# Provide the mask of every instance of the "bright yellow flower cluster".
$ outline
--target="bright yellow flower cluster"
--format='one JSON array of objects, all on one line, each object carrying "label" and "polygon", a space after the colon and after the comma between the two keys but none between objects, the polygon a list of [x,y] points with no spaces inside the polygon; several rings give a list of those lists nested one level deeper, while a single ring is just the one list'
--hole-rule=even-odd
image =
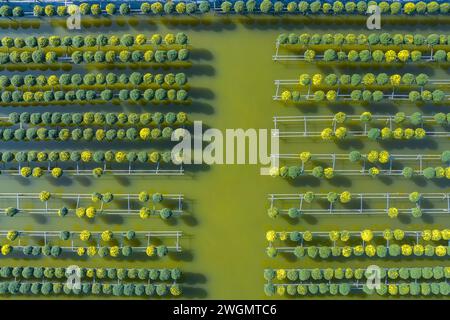
[{"label": "bright yellow flower cluster", "polygon": [[267,241],[272,242],[276,240],[277,239],[277,235],[275,231],[271,230],[266,233],[266,237]]},{"label": "bright yellow flower cluster", "polygon": [[397,208],[391,207],[393,208],[389,208],[388,211],[388,216],[391,218],[396,218],[398,216],[398,212],[399,213]]},{"label": "bright yellow flower cluster", "polygon": [[307,163],[311,158],[311,153],[309,152],[301,152],[299,156],[301,160],[303,163]]},{"label": "bright yellow flower cluster", "polygon": [[286,90],[282,92],[281,96],[281,100],[286,102],[287,101],[291,100],[292,96],[291,92],[287,90]]},{"label": "bright yellow flower cluster", "polygon": [[351,193],[347,191],[345,191],[340,194],[340,202],[343,203],[347,203],[351,201],[352,197]]},{"label": "bright yellow flower cluster", "polygon": [[362,231],[361,232],[361,239],[366,242],[370,242],[373,238],[373,232],[371,230],[367,229],[366,229]]}]

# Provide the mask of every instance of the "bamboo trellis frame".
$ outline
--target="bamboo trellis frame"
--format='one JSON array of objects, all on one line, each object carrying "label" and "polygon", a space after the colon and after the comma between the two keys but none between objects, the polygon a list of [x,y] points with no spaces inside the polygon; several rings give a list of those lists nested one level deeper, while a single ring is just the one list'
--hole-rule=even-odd
[{"label": "bamboo trellis frame", "polygon": [[[420,237],[424,231],[404,231],[404,237],[414,238],[416,244],[420,244]],[[280,252],[294,253],[296,247],[279,247],[273,246],[271,241],[268,246],[275,248]],[[313,237],[328,238],[329,240],[329,232],[317,231],[319,232],[311,232]],[[359,231],[348,231],[349,236],[352,237],[360,238],[361,232]],[[373,236],[378,238],[383,239],[384,231],[372,231]],[[301,237],[300,241],[300,247],[307,248],[311,246],[305,246],[303,237]],[[332,241],[332,248],[338,248],[342,249],[345,247],[336,245],[336,241]],[[361,244],[364,250],[366,242],[361,239]],[[389,247],[390,240],[386,240],[386,247]],[[450,240],[441,240],[447,242],[447,246],[450,245]],[[276,232],[277,236],[279,236],[283,233],[281,232]],[[283,232],[288,235],[293,232]],[[432,246],[434,249],[438,246]],[[303,231],[298,233],[303,234]],[[433,242],[429,241],[425,241],[428,242]]]},{"label": "bamboo trellis frame", "polygon": [[[275,54],[271,56],[273,61],[305,61],[305,54],[280,54],[280,49],[283,45],[276,39],[275,46]],[[434,51],[432,46],[427,46],[430,50],[430,55],[422,55],[420,61],[423,62],[434,62],[433,50]],[[319,61],[323,61],[324,55],[322,54],[316,54],[314,58],[314,62]],[[370,56],[372,56],[372,48],[370,44],[367,44],[366,50],[370,51]],[[355,61],[355,63],[380,63],[370,60],[366,62],[359,61]],[[345,45],[334,45],[334,47],[351,46],[354,44],[344,44]],[[389,50],[389,45],[383,45],[384,50]],[[304,47],[311,47],[315,45],[309,44]],[[329,62],[339,62],[337,59]],[[365,46],[363,45],[355,44],[359,46]],[[409,47],[414,47],[413,45]]]},{"label": "bamboo trellis frame", "polygon": [[[285,138],[316,137],[321,137],[321,131],[310,131],[308,125],[310,123],[329,123],[334,131],[337,127],[342,125],[337,123],[333,115],[329,116],[319,116],[312,115],[308,116],[273,116],[274,125],[274,129],[277,130],[274,135],[280,138]],[[346,123],[357,120],[356,121],[363,124],[363,130],[348,130],[347,135],[355,137],[366,137],[370,128],[369,127],[368,123],[359,121],[360,116],[356,115],[349,115],[346,119]],[[385,121],[387,127],[393,130],[395,125],[394,116],[381,116],[374,115],[372,118],[372,123],[374,120]],[[426,137],[450,137],[450,131],[426,131]],[[281,131],[279,127],[284,124],[298,124],[300,131]],[[423,116],[424,123],[435,122],[432,116]],[[326,125],[323,129],[327,128]]]},{"label": "bamboo trellis frame", "polygon": [[[274,80],[274,84],[276,88],[275,93],[271,98],[275,101],[282,101],[280,90],[283,86],[300,86],[299,80],[291,80]],[[409,101],[409,96],[405,94],[396,94],[395,91],[396,87],[392,87],[392,92],[388,94],[385,94],[383,100],[398,101]],[[337,87],[337,101],[353,101],[350,94],[339,94],[340,90],[340,83],[333,86],[323,85],[323,87],[328,87],[332,88]],[[450,80],[442,79],[429,79],[427,85],[450,85]],[[300,97],[308,101],[314,101],[314,94],[311,93],[311,85],[307,85],[307,94],[300,95]],[[363,86],[353,86],[349,89],[356,90],[360,89],[365,87]],[[450,94],[446,94],[447,99],[450,99]],[[423,86],[417,86],[423,89]]]},{"label": "bamboo trellis frame", "polygon": [[[305,194],[269,194],[268,198],[271,208],[275,207],[276,201],[291,201],[297,204],[296,208],[300,210],[302,214],[311,215],[374,215],[387,214],[390,207],[392,207],[392,202],[399,201],[409,202],[413,206],[419,206],[421,209],[422,213],[431,214],[450,214],[450,193],[427,193],[421,194],[421,200],[416,204],[409,201],[409,194],[403,193],[352,193],[352,198],[351,202],[360,206],[356,208],[346,208],[344,207],[338,208],[331,202],[328,208],[307,208],[304,200]],[[432,200],[434,204],[437,201],[443,201],[443,208],[422,208],[420,205],[423,200]],[[365,200],[372,201],[382,202],[385,207],[371,209],[365,207]],[[327,195],[319,193],[315,195],[315,199],[327,200]],[[399,213],[410,213],[412,209],[397,208]],[[280,213],[287,214],[288,209],[279,209]],[[317,234],[322,235],[325,233],[317,232]]]},{"label": "bamboo trellis frame", "polygon": [[[182,231],[135,231],[136,237],[140,237],[147,242],[147,246],[132,247],[133,252],[145,252],[151,241],[151,238],[164,238],[175,239],[175,244],[167,247],[169,251],[181,252],[182,250],[180,243],[181,238],[183,235]],[[37,237],[43,239],[45,246],[51,238],[57,238],[59,239],[61,231],[18,231],[18,236],[16,240],[18,244],[12,247],[22,249],[28,246],[26,245],[21,245],[21,236],[24,235],[28,237]],[[75,245],[75,241],[80,241],[82,240],[72,238],[62,241],[70,241],[71,245],[69,246],[63,246],[59,247],[64,251],[69,252],[76,252],[78,248],[84,248],[87,246],[79,246]],[[128,231],[114,231],[113,234],[116,240],[119,236],[122,240],[118,248],[123,248],[123,241]],[[91,231],[91,238],[95,238],[97,241],[97,248],[100,248],[101,232]],[[0,230],[0,237],[6,237],[9,231],[7,230]],[[71,236],[81,234],[82,231],[70,231]]]},{"label": "bamboo trellis frame", "polygon": [[[328,154],[311,154],[311,161],[319,160],[320,161],[324,160],[332,162],[330,166],[335,173],[348,175],[351,176],[366,176],[370,175],[369,171],[371,164],[364,156],[356,164],[349,161],[349,154],[342,154],[330,153]],[[441,159],[441,155],[426,155],[418,154],[414,155],[402,154],[390,154],[389,161],[381,167],[379,169],[379,174],[387,176],[402,176],[403,174],[401,169],[394,169],[394,161],[410,162],[414,162],[418,169],[413,169],[414,174],[423,175],[423,171],[425,166],[424,163],[432,162],[437,164],[437,166],[444,165]],[[302,172],[308,173],[312,173],[313,169],[305,169],[305,164],[300,159],[298,154],[271,154],[271,158],[277,159],[294,160],[301,162]],[[339,169],[337,164],[343,161],[351,165],[360,166],[360,169]]]},{"label": "bamboo trellis frame", "polygon": [[[363,290],[364,286],[368,281],[361,281],[357,280],[354,282],[348,282],[342,281],[344,282],[327,281],[325,280],[320,282],[315,283],[310,281],[309,282],[289,283],[270,283],[276,287],[286,287],[292,285],[296,286],[300,285],[308,287],[321,284],[326,284],[327,286],[334,285],[347,284],[350,286],[350,290]],[[383,284],[388,285],[392,284],[397,285],[404,283],[404,284],[408,284],[412,283],[417,284],[437,284],[443,282],[449,284],[450,282],[448,280],[442,281],[420,281],[416,280],[407,282],[401,282],[389,281],[387,275],[384,279]],[[421,297],[421,294],[416,295]],[[319,293],[315,295],[320,295]],[[387,293],[384,295],[388,295]],[[438,294],[441,295],[443,294]]]},{"label": "bamboo trellis frame", "polygon": [[[68,208],[68,211],[74,213],[80,206],[80,202],[83,200],[91,200],[92,194],[84,194],[56,193],[52,193],[50,199],[43,203],[45,207],[41,209],[37,208],[27,209],[22,208],[21,203],[22,200],[39,200],[39,193],[0,193],[0,200],[10,200],[15,201],[15,208],[28,214],[53,215],[61,208],[49,208],[49,203],[52,199],[69,200],[76,200],[76,207],[73,209]],[[101,200],[99,210],[101,215],[120,215],[139,216],[139,209],[132,209],[132,201],[138,200],[138,194],[114,194],[114,201],[119,199],[127,201],[127,209],[103,209],[104,204]],[[183,212],[183,205],[184,195],[180,194],[163,194],[163,200],[169,200],[177,204],[177,208],[171,211],[177,215],[181,215]],[[154,213],[159,213],[161,209],[154,209]],[[0,208],[0,210],[5,210],[6,208]]]},{"label": "bamboo trellis frame", "polygon": [[[108,164],[105,160],[102,164],[102,175],[109,174],[116,176],[151,176],[155,175],[168,176],[180,176],[186,174],[182,163],[179,164],[177,169],[160,169],[161,163],[159,160],[155,165],[157,167],[154,169],[134,169],[132,163],[128,162],[128,169],[111,169],[107,167]],[[70,161],[60,161],[60,163],[66,163],[75,164],[75,169],[64,169],[62,174],[68,174],[74,176],[93,176],[92,169],[84,169],[80,168],[79,162],[68,160]],[[18,165],[18,169],[4,169],[0,172],[5,175],[18,176],[22,176],[20,171],[23,163],[19,162]],[[44,170],[43,168],[43,173],[51,174],[52,166],[52,162],[56,165],[59,161],[48,161],[47,160],[48,164]],[[120,165],[119,163],[115,163],[115,165]],[[40,167],[37,164],[36,167]]]}]

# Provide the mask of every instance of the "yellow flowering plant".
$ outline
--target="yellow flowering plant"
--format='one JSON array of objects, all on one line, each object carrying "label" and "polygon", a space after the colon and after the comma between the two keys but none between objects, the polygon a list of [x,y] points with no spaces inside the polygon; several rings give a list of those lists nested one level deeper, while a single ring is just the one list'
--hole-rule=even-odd
[{"label": "yellow flowering plant", "polygon": [[80,233],[79,237],[81,241],[89,241],[91,237],[91,233],[89,231],[85,230],[84,230]]},{"label": "yellow flowering plant", "polygon": [[292,95],[290,91],[286,90],[282,92],[281,96],[281,100],[285,102],[290,101],[292,99]]},{"label": "yellow flowering plant", "polygon": [[422,128],[416,128],[415,131],[415,138],[418,139],[423,139],[426,135],[426,131]]},{"label": "yellow flowering plant", "polygon": [[1,254],[4,256],[8,255],[12,250],[12,246],[8,244],[6,244],[1,246]]},{"label": "yellow flowering plant", "polygon": [[352,197],[351,193],[347,191],[345,191],[340,194],[340,202],[343,203],[349,203],[351,201]]},{"label": "yellow flowering plant", "polygon": [[308,242],[313,240],[313,234],[309,231],[304,231],[303,234],[303,240]]},{"label": "yellow flowering plant", "polygon": [[278,295],[282,296],[284,295],[286,290],[285,286],[277,286],[276,291]]},{"label": "yellow flowering plant", "polygon": [[76,216],[80,218],[84,217],[86,213],[86,209],[83,207],[78,207],[75,212]]},{"label": "yellow flowering plant", "polygon": [[342,255],[347,258],[351,256],[352,252],[352,248],[349,246],[344,246],[342,250]]},{"label": "yellow flowering plant", "polygon": [[300,74],[299,80],[299,84],[302,86],[306,86],[311,84],[311,78],[309,74],[302,74],[301,76]]},{"label": "yellow flowering plant", "polygon": [[379,154],[378,161],[383,164],[384,164],[388,163],[390,159],[390,155],[389,152],[385,151],[381,151]]},{"label": "yellow flowering plant", "polygon": [[371,150],[367,155],[367,160],[371,163],[376,163],[378,161],[379,157],[379,153],[377,151],[373,150]]},{"label": "yellow flowering plant", "polygon": [[330,230],[329,235],[330,240],[334,242],[339,240],[340,234],[338,231],[331,231]]},{"label": "yellow flowering plant", "polygon": [[328,92],[327,90],[326,97],[327,101],[334,102],[332,101],[336,101],[337,96],[337,92],[334,90],[329,90]]},{"label": "yellow flowering plant", "polygon": [[283,231],[279,233],[279,238],[282,242],[283,241],[287,240],[288,236],[288,233],[284,231]]},{"label": "yellow flowering plant", "polygon": [[323,78],[322,74],[314,74],[312,78],[312,82],[314,86],[318,86],[322,83],[323,79]]},{"label": "yellow flowering plant", "polygon": [[366,242],[370,242],[373,238],[373,232],[371,230],[367,229],[364,230],[360,232],[362,233],[360,235],[362,240]]},{"label": "yellow flowering plant", "polygon": [[395,229],[393,233],[394,239],[399,241],[404,239],[405,235],[404,231],[400,229]]},{"label": "yellow flowering plant", "polygon": [[115,157],[115,161],[119,163],[123,163],[126,159],[126,153],[121,151],[117,151],[119,152],[116,152]]},{"label": "yellow flowering plant", "polygon": [[408,256],[412,255],[413,251],[413,247],[411,245],[407,244],[403,244],[401,247],[401,254],[404,256]]},{"label": "yellow flowering plant", "polygon": [[404,130],[401,128],[397,128],[393,131],[393,135],[394,139],[402,139],[404,136]]},{"label": "yellow flowering plant", "polygon": [[171,33],[167,33],[169,34],[166,34],[164,38],[164,42],[167,44],[174,44],[175,42],[175,35]]},{"label": "yellow flowering plant", "polygon": [[414,137],[415,133],[414,129],[408,128],[406,128],[403,133],[404,134],[404,138],[407,140],[408,140]]},{"label": "yellow flowering plant", "polygon": [[321,138],[324,140],[331,140],[333,137],[333,130],[330,128],[326,128],[322,130],[321,134]]},{"label": "yellow flowering plant", "polygon": [[398,293],[398,286],[395,284],[389,284],[388,287],[388,293],[391,295],[397,295]]},{"label": "yellow flowering plant", "polygon": [[95,256],[97,252],[97,248],[94,246],[89,246],[87,249],[87,255],[91,257]]},{"label": "yellow flowering plant", "polygon": [[413,248],[413,252],[415,256],[422,256],[424,253],[424,249],[423,245],[419,244],[415,244]]},{"label": "yellow flowering plant", "polygon": [[273,230],[271,230],[266,233],[266,237],[267,241],[272,242],[276,240],[277,239],[277,235],[275,231]]},{"label": "yellow flowering plant", "polygon": [[83,151],[81,154],[81,160],[84,162],[90,162],[92,159],[92,152],[88,151]]},{"label": "yellow flowering plant", "polygon": [[33,168],[32,172],[32,176],[37,178],[42,176],[44,174],[43,170],[39,167],[34,167],[36,168]]},{"label": "yellow flowering plant", "polygon": [[32,171],[30,167],[22,167],[20,171],[21,176],[24,177],[29,177],[31,175]]},{"label": "yellow flowering plant", "polygon": [[341,140],[345,138],[347,134],[347,128],[343,127],[338,127],[340,128],[337,128],[334,134],[337,139]]},{"label": "yellow flowering plant", "polygon": [[385,52],[385,58],[386,62],[395,62],[397,58],[397,55],[395,51],[393,50],[389,50]]},{"label": "yellow flowering plant", "polygon": [[332,179],[334,176],[334,169],[330,167],[328,167],[324,169],[324,177],[327,179]]},{"label": "yellow flowering plant", "polygon": [[445,256],[447,253],[447,248],[444,246],[440,245],[435,248],[435,252],[436,256],[441,257]]},{"label": "yellow flowering plant", "polygon": [[52,177],[57,178],[61,177],[63,173],[63,170],[62,169],[58,167],[54,167],[53,169],[52,167],[51,173]]},{"label": "yellow flowering plant", "polygon": [[405,62],[409,59],[410,55],[410,52],[407,50],[401,50],[398,54],[398,59],[403,62]]},{"label": "yellow flowering plant", "polygon": [[397,218],[398,214],[399,213],[397,208],[392,207],[388,209],[388,216],[391,218]]},{"label": "yellow flowering plant", "polygon": [[386,127],[385,127],[381,129],[381,137],[383,140],[390,139],[392,135],[392,130],[390,128]]},{"label": "yellow flowering plant", "polygon": [[344,242],[347,242],[350,238],[350,233],[348,231],[344,230],[342,232],[341,230],[340,240]]},{"label": "yellow flowering plant", "polygon": [[422,230],[422,235],[421,235],[423,240],[426,241],[430,241],[432,237],[432,233],[431,230],[426,229],[428,230]]},{"label": "yellow flowering plant", "polygon": [[86,249],[82,247],[78,247],[80,248],[77,248],[77,254],[78,256],[82,256],[86,253]]},{"label": "yellow flowering plant", "polygon": [[40,201],[45,202],[46,202],[50,199],[51,195],[50,192],[46,191],[43,191],[39,193],[39,197]]},{"label": "yellow flowering plant", "polygon": [[106,230],[101,233],[101,239],[106,242],[108,242],[112,240],[113,236],[113,235],[112,231],[108,230]]},{"label": "yellow flowering plant", "polygon": [[150,216],[151,212],[151,210],[147,207],[142,207],[139,212],[139,215],[141,219],[146,219]]},{"label": "yellow flowering plant", "polygon": [[355,256],[361,256],[365,251],[363,246],[362,245],[358,245],[354,247],[353,248],[353,252]]},{"label": "yellow flowering plant", "polygon": [[95,210],[97,209],[91,206],[86,209],[86,217],[87,217],[91,219],[95,217],[97,211]]},{"label": "yellow flowering plant", "polygon": [[120,252],[120,248],[117,246],[112,246],[110,249],[110,255],[113,257],[118,257]]},{"label": "yellow flowering plant", "polygon": [[434,241],[440,241],[442,239],[442,235],[440,230],[434,229],[433,229],[431,233],[431,240]]},{"label": "yellow flowering plant", "polygon": [[390,81],[391,85],[395,86],[399,86],[401,81],[401,76],[399,74],[395,74],[390,76]]},{"label": "yellow flowering plant", "polygon": [[376,167],[373,167],[369,168],[368,172],[371,177],[376,177],[380,174],[380,170]]},{"label": "yellow flowering plant", "polygon": [[146,250],[146,255],[152,257],[150,256],[154,256],[156,252],[156,249],[154,245],[151,245],[147,247]]},{"label": "yellow flowering plant", "polygon": [[374,245],[367,245],[365,248],[365,253],[368,257],[372,257],[375,256],[376,252],[376,249]]},{"label": "yellow flowering plant", "polygon": [[285,269],[277,269],[276,272],[276,276],[277,280],[281,280],[280,281],[285,279],[287,275],[287,273]]},{"label": "yellow flowering plant", "polygon": [[309,152],[301,152],[299,156],[300,160],[304,163],[307,163],[311,158],[311,153]]}]

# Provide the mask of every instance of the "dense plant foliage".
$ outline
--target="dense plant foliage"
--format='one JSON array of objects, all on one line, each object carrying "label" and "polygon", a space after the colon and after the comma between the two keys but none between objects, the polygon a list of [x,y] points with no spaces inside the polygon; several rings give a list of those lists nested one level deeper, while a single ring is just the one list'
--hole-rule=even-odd
[{"label": "dense plant foliage", "polygon": [[57,103],[73,103],[91,101],[106,103],[113,101],[119,101],[136,103],[141,102],[175,101],[182,102],[188,100],[188,92],[183,89],[171,89],[159,88],[155,90],[150,88],[143,90],[135,88],[130,90],[129,89],[115,90],[107,89],[99,91],[95,90],[83,90],[85,89],[63,91],[61,90],[55,91],[51,90],[45,91],[18,91],[20,90],[2,92],[0,96],[2,103],[14,103],[21,104],[38,103],[43,105]]},{"label": "dense plant foliage", "polygon": [[342,74],[338,75],[331,73],[325,75],[320,73],[313,74],[309,74],[301,74],[299,78],[299,84],[302,86],[347,86],[352,87],[385,86],[390,86],[394,87],[403,86],[426,86],[429,82],[429,75],[422,73],[415,75],[411,73],[397,74],[393,74],[389,75],[385,73],[380,73],[376,74],[372,73],[357,74],[359,73],[349,74]]},{"label": "dense plant foliage", "polygon": [[163,36],[159,34],[155,34],[148,36],[144,34],[130,35],[132,34],[114,35],[108,35],[102,34],[98,35],[87,35],[67,36],[61,37],[56,35],[47,37],[45,36],[38,36],[40,37],[30,36],[25,38],[19,37],[10,37],[6,36],[0,39],[0,48],[13,49],[54,48],[89,48],[96,47],[99,49],[109,46],[116,48],[121,46],[125,47],[129,47],[151,45],[186,45],[188,42],[187,34],[181,33],[173,34],[169,33]]},{"label": "dense plant foliage", "polygon": [[281,44],[300,45],[368,45],[373,46],[380,45],[384,46],[395,45],[415,45],[420,46],[424,45],[428,46],[443,45],[448,45],[450,37],[445,34],[430,34],[426,36],[419,34],[394,34],[384,32],[386,33],[355,34],[351,33],[347,34],[338,33],[332,34],[312,34],[308,33],[298,34],[293,33],[287,34],[280,34],[277,39],[277,42]]},{"label": "dense plant foliage", "polygon": [[[295,14],[310,15],[315,14],[334,15],[338,14],[347,15],[366,15],[368,6],[377,1],[332,1],[332,2],[317,0],[311,2],[307,1],[297,1],[285,2],[273,0],[264,0],[258,4],[255,0],[240,0],[235,2],[225,1],[220,2],[216,10],[225,13],[247,14],[257,12],[268,14]],[[137,13],[149,15],[181,15],[204,14],[214,10],[210,2],[205,0],[191,2],[146,2],[142,3]],[[403,15],[448,14],[450,6],[447,2],[439,3],[435,1],[427,2],[422,1],[416,2],[396,2],[378,1],[382,15]],[[112,15],[128,16],[135,13],[127,3],[117,4],[110,2],[105,4],[93,3],[82,3],[79,8],[80,14],[93,16]],[[45,17],[65,16],[77,9],[72,6],[39,5],[33,6],[33,16]],[[21,17],[25,15],[24,10],[19,6],[2,5],[0,9],[0,17]]]},{"label": "dense plant foliage", "polygon": [[189,59],[189,49],[184,48],[178,50],[174,49],[166,50],[159,49],[155,50],[122,50],[119,52],[112,50],[99,50],[93,51],[89,50],[85,51],[78,50],[74,51],[70,56],[54,51],[44,51],[43,49],[19,51],[15,50],[8,52],[0,52],[0,65],[7,64],[54,64],[58,62],[62,63],[87,64],[108,63],[106,64],[129,63],[157,63],[161,64],[179,61],[185,61]]},{"label": "dense plant foliage", "polygon": [[[339,231],[330,231],[328,235],[329,241],[334,244],[330,246],[323,245],[320,239],[327,239],[322,234],[306,231],[276,232],[271,230],[266,233],[266,239],[270,242],[266,252],[269,257],[277,257],[278,249],[272,244],[277,241],[286,242],[300,245],[292,247],[290,251],[298,258],[305,257],[327,259],[331,257],[342,257],[346,258],[363,256],[384,258],[401,256],[405,257],[412,256],[419,257],[423,256],[428,257],[446,257],[449,253],[447,243],[450,238],[450,229],[438,230],[424,230],[417,233],[405,231],[400,229],[379,231],[374,231],[367,229],[359,232]],[[376,244],[383,239],[386,241],[386,245]],[[354,240],[359,239],[363,243],[356,245]],[[413,244],[411,240],[417,240]],[[284,250],[287,246],[283,246]]]},{"label": "dense plant foliage", "polygon": [[[398,51],[392,50],[392,49],[384,51],[379,49],[371,51],[367,49],[361,50],[337,51],[334,49],[330,48],[323,51],[323,55],[319,55],[317,51],[312,49],[308,49],[304,51],[303,58],[305,61],[310,62],[320,60],[328,62],[339,61],[353,62],[378,63],[384,62],[389,63],[406,63],[422,61],[430,61],[428,58],[423,57],[422,52],[418,50],[414,50],[412,51],[405,49]],[[450,61],[450,52],[443,50],[437,50],[431,57],[431,61],[437,62],[446,62]]]},{"label": "dense plant foliage", "polygon": [[[185,73],[171,73],[163,74],[159,73],[155,74],[149,73],[134,72],[130,74],[123,73],[119,74],[113,72],[107,73],[95,72],[97,73],[87,73],[83,74],[77,73],[64,73],[60,75],[30,74],[23,75],[19,74],[10,75],[0,75],[0,84],[3,90],[16,89],[28,89],[26,90],[37,89],[42,90],[42,87],[58,88],[57,87],[78,89],[79,86],[85,86],[82,88],[99,86],[106,87],[115,87],[160,86],[183,86],[187,84],[187,77]],[[1,93],[7,96],[8,93]]]},{"label": "dense plant foliage", "polygon": [[72,125],[77,126],[90,126],[94,125],[103,126],[127,126],[131,125],[136,126],[167,126],[182,125],[188,122],[187,114],[183,112],[174,113],[170,112],[165,114],[160,112],[150,113],[117,113],[95,112],[73,113],[48,112],[42,113],[38,113],[20,112],[22,113],[13,112],[8,115],[8,120],[5,120],[5,124],[14,125],[18,124],[31,126],[68,126]]}]

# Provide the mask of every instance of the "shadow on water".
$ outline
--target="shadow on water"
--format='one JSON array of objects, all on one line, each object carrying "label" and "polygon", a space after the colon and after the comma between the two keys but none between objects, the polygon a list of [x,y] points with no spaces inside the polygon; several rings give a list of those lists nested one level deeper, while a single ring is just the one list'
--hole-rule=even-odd
[{"label": "shadow on water", "polygon": [[182,252],[169,252],[168,256],[169,256],[171,260],[178,261],[191,262],[193,259],[193,255],[191,251],[187,250],[183,250]]},{"label": "shadow on water", "polygon": [[348,140],[337,141],[336,144],[339,149],[344,150],[349,150],[360,149],[364,148],[364,143],[360,140],[362,139],[346,139]]},{"label": "shadow on water", "polygon": [[387,176],[380,176],[379,179],[383,184],[387,185],[391,185],[395,182],[394,181],[391,177]]},{"label": "shadow on water", "polygon": [[400,144],[399,141],[393,140],[380,140],[379,142],[382,147],[388,150],[391,148],[402,149],[422,149],[426,148],[429,149],[434,150],[438,149],[438,143],[433,139],[429,137],[426,137],[428,138],[417,140],[407,140],[409,141],[402,140]]},{"label": "shadow on water", "polygon": [[298,187],[307,187],[305,186],[312,187],[316,187],[320,185],[320,180],[312,176],[301,176],[294,179],[292,179],[288,178],[288,183],[293,186]]},{"label": "shadow on water", "polygon": [[161,19],[162,23],[169,29],[177,29],[181,28],[187,31],[210,31],[214,32],[229,31],[236,29],[236,25],[231,18],[227,17],[222,17],[218,20],[217,17],[208,18],[208,17],[192,15],[193,16],[175,17],[165,17]]},{"label": "shadow on water", "polygon": [[186,75],[190,78],[193,76],[214,76],[215,74],[215,70],[211,65],[205,64],[198,64],[196,63],[189,68],[184,71]]},{"label": "shadow on water", "polygon": [[352,181],[350,178],[343,176],[337,176],[332,179],[328,180],[330,185],[337,187],[347,187],[347,188],[352,186]]},{"label": "shadow on water", "polygon": [[189,94],[191,98],[196,99],[204,99],[211,100],[215,98],[215,95],[213,91],[207,88],[193,87],[189,90]]},{"label": "shadow on water", "polygon": [[190,51],[190,59],[194,61],[199,61],[204,60],[209,61],[213,60],[213,56],[212,52],[206,49],[202,48],[192,48]]},{"label": "shadow on water", "polygon": [[190,298],[205,298],[207,297],[207,293],[205,289],[197,287],[183,286],[183,297]]}]

